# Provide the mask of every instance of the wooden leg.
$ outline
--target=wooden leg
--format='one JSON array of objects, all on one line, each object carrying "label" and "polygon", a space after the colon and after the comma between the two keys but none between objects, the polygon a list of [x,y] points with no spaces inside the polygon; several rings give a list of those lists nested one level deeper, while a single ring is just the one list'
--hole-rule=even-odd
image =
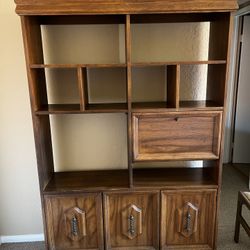
[{"label": "wooden leg", "polygon": [[239,192],[238,196],[237,211],[236,215],[235,230],[234,240],[237,244],[239,241],[240,225],[240,217],[242,213],[242,202],[241,195]]}]

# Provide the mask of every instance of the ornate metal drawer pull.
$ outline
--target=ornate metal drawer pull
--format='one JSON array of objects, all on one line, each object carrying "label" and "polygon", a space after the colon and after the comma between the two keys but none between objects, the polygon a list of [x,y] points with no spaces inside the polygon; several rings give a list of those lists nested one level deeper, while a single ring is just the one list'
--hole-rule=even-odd
[{"label": "ornate metal drawer pull", "polygon": [[187,232],[191,231],[191,215],[189,211],[187,212],[186,223],[186,230]]},{"label": "ornate metal drawer pull", "polygon": [[77,236],[79,232],[78,227],[78,222],[76,217],[73,217],[71,221],[71,229],[72,235]]},{"label": "ornate metal drawer pull", "polygon": [[133,215],[130,215],[129,218],[129,231],[131,235],[134,235],[135,233],[135,219]]}]

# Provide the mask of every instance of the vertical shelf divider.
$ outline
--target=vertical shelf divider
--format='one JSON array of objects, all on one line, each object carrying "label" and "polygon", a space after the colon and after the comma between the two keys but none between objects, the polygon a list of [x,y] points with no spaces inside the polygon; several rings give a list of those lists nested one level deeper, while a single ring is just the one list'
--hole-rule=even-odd
[{"label": "vertical shelf divider", "polygon": [[78,81],[78,85],[80,101],[80,110],[82,111],[86,110],[87,106],[89,102],[88,97],[88,90],[87,73],[87,68],[78,67],[77,69]]},{"label": "vertical shelf divider", "polygon": [[54,166],[52,148],[51,133],[49,116],[38,116],[34,113],[38,110],[44,105],[48,104],[46,84],[45,71],[44,69],[31,69],[29,65],[36,64],[44,64],[43,53],[41,31],[40,23],[38,18],[32,17],[22,16],[21,19],[22,30],[24,46],[27,72],[29,88],[31,105],[33,125],[34,129],[35,144],[36,148],[37,164],[39,176],[40,191],[42,192],[45,187],[51,178],[53,174],[54,170]]},{"label": "vertical shelf divider", "polygon": [[167,73],[167,105],[172,108],[179,108],[180,90],[180,65],[168,65],[167,67],[166,65]]},{"label": "vertical shelf divider", "polygon": [[133,147],[132,136],[132,79],[131,58],[131,28],[130,15],[126,15],[125,36],[126,41],[125,42],[126,50],[126,54],[127,74],[127,95],[128,115],[127,123],[128,129],[127,127],[128,133],[128,161],[129,181],[129,186],[133,188],[133,178],[132,157],[132,151]]}]

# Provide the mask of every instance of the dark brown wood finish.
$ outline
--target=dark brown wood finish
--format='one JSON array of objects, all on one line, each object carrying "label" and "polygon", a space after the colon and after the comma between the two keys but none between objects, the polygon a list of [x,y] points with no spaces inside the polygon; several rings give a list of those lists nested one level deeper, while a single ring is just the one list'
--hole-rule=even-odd
[{"label": "dark brown wood finish", "polygon": [[189,112],[157,113],[133,113],[133,161],[157,161],[172,160],[219,159],[221,126],[222,112],[207,112]]},{"label": "dark brown wood finish", "polygon": [[132,111],[132,78],[131,57],[131,30],[130,15],[126,15],[125,38],[126,37],[125,41],[126,49],[126,54],[127,74],[127,103],[128,107],[127,126],[128,136],[127,134],[128,152],[128,161],[129,179],[130,187],[133,187],[133,179],[132,158],[132,149],[133,145],[132,138]]},{"label": "dark brown wood finish", "polygon": [[94,191],[112,190],[123,189],[129,189],[128,174],[128,170],[97,170],[95,171],[84,171],[66,172],[62,172],[54,173],[53,177],[48,184],[42,193],[49,194],[51,193],[56,194],[73,192]]},{"label": "dark brown wood finish", "polygon": [[134,188],[138,189],[142,188],[146,189],[147,188],[151,189],[152,187],[155,188],[166,189],[164,188],[173,189],[181,189],[185,187],[197,189],[198,188],[217,188],[218,186],[213,179],[212,173],[211,169],[203,168],[185,168],[181,167],[177,168],[176,167],[160,168],[155,168],[151,168],[145,169],[140,168],[134,169]]},{"label": "dark brown wood finish", "polygon": [[[125,250],[130,249],[216,249],[219,195],[221,187],[222,162],[226,104],[226,95],[229,64],[230,38],[232,30],[233,17],[230,12],[237,8],[237,0],[192,0],[188,1],[178,0],[145,0],[140,1],[134,0],[105,1],[101,0],[16,0],[17,6],[16,11],[21,17],[32,111],[42,203],[48,238],[48,249],[105,249]],[[128,169],[120,170],[65,172],[54,173],[49,114],[127,113],[128,159]],[[48,25],[97,24],[125,24],[125,63],[105,64],[44,64],[40,24]],[[210,21],[209,59],[204,61],[195,60],[191,61],[131,62],[131,23],[166,23],[199,22]],[[127,100],[123,103],[105,103],[89,104],[87,74],[88,68],[116,68],[118,67],[127,68]],[[167,102],[132,103],[132,86],[131,71],[133,67],[158,67],[164,65],[167,69]],[[48,104],[45,73],[45,69],[76,69],[78,78],[79,104]],[[180,65],[202,65],[208,65],[207,98],[202,101],[179,101]],[[172,167],[159,169],[152,166],[146,170],[133,163],[133,152],[135,161],[203,160],[204,168]],[[159,237],[160,223],[161,227],[161,243]],[[159,217],[161,203],[161,219]],[[159,196],[162,190],[161,202]],[[104,207],[101,202],[102,194]],[[101,216],[105,213],[105,220]],[[104,232],[102,226],[105,222]],[[105,245],[103,239],[105,233]]]},{"label": "dark brown wood finish", "polygon": [[[185,248],[194,249],[214,249],[214,239],[213,235],[215,222],[216,210],[216,190],[199,190],[194,191],[190,190],[181,190],[177,191],[162,191],[161,224],[161,249],[187,249]],[[188,204],[190,208],[186,208]]]},{"label": "dark brown wood finish", "polygon": [[45,196],[48,238],[49,242],[49,249],[53,250],[58,249],[93,249],[104,250],[103,233],[102,204],[102,198],[100,194],[82,194],[84,195],[72,196]]},{"label": "dark brown wood finish", "polygon": [[39,110],[34,113],[37,115],[60,114],[72,114],[93,113],[126,113],[128,112],[126,103],[109,103],[101,104],[103,103],[99,104],[87,104],[87,106],[85,106],[85,110],[81,110],[80,105],[81,104],[55,104],[43,105]]},{"label": "dark brown wood finish", "polygon": [[21,17],[22,28],[24,44],[28,78],[33,122],[34,132],[36,147],[36,151],[40,185],[41,191],[50,179],[54,170],[53,164],[53,160],[51,140],[50,122],[48,117],[37,117],[34,112],[39,109],[42,105],[47,103],[47,94],[45,80],[45,75],[44,70],[37,72],[29,68],[29,65],[33,63],[43,63],[43,56],[40,26],[35,17]]},{"label": "dark brown wood finish", "polygon": [[94,0],[46,0],[41,1],[37,0],[14,0],[17,5],[16,12],[20,15],[50,15],[83,14],[104,13],[108,14],[113,13],[148,13],[189,12],[230,11],[235,10],[238,6],[237,1],[233,0],[192,0],[188,1],[182,0],[153,0],[155,1],[147,0],[142,1],[132,0],[110,0],[106,1]]},{"label": "dark brown wood finish", "polygon": [[170,65],[168,66],[167,67],[167,100],[168,106],[175,108],[179,108],[179,102],[180,96],[179,98],[180,92],[180,65]]},{"label": "dark brown wood finish", "polygon": [[173,66],[182,65],[192,65],[209,64],[207,65],[214,64],[226,64],[226,60],[209,60],[205,61],[174,61],[150,62],[136,62],[132,63],[132,66],[135,67],[145,67],[158,66],[175,65]]},{"label": "dark brown wood finish", "polygon": [[[125,249],[129,250],[144,249],[156,250],[159,249],[159,192],[140,192],[136,192],[124,193],[115,192],[111,193],[105,193],[104,198],[104,209],[106,249]],[[133,216],[132,221],[130,216]]]},{"label": "dark brown wood finish", "polygon": [[209,111],[214,110],[223,111],[223,106],[221,106],[217,103],[212,101],[180,101],[179,104],[179,109],[171,107],[168,103],[164,102],[136,102],[132,104],[132,111],[141,113],[142,112],[152,113],[155,112],[180,111],[200,111],[198,110]]},{"label": "dark brown wood finish", "polygon": [[85,110],[85,96],[84,91],[85,93],[84,85],[84,81],[82,68],[78,67],[80,68],[77,68],[78,85],[78,89],[80,98],[80,110],[83,111]]},{"label": "dark brown wood finish", "polygon": [[103,64],[40,64],[32,63],[34,64],[30,64],[30,68],[53,68],[57,69],[64,68],[62,69],[80,68],[78,67],[85,68],[114,68],[118,67],[118,68],[122,67],[126,67],[126,64],[122,63]]}]

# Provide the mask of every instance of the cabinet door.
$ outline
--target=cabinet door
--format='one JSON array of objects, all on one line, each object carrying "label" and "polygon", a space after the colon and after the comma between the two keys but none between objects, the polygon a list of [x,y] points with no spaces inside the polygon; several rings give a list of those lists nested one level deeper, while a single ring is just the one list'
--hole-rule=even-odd
[{"label": "cabinet door", "polygon": [[104,249],[103,242],[103,233],[102,202],[100,194],[85,194],[87,195],[71,196],[45,196],[45,205],[47,229],[49,248],[54,250],[55,249]]},{"label": "cabinet door", "polygon": [[217,111],[211,112],[197,112],[193,111],[188,113],[182,112],[156,113],[152,114],[146,113],[133,113],[133,157],[134,161],[180,160],[199,159],[218,159],[220,147],[221,121],[222,113]]},{"label": "cabinet door", "polygon": [[159,249],[159,192],[132,192],[130,193],[105,193],[105,229],[107,249],[122,249],[126,250],[147,249]]},{"label": "cabinet door", "polygon": [[163,191],[161,196],[162,200],[161,217],[162,215],[161,228],[161,243],[162,249],[213,249],[215,224],[216,206],[216,190],[205,190],[203,191],[197,190],[188,191],[176,190],[174,191]]}]

